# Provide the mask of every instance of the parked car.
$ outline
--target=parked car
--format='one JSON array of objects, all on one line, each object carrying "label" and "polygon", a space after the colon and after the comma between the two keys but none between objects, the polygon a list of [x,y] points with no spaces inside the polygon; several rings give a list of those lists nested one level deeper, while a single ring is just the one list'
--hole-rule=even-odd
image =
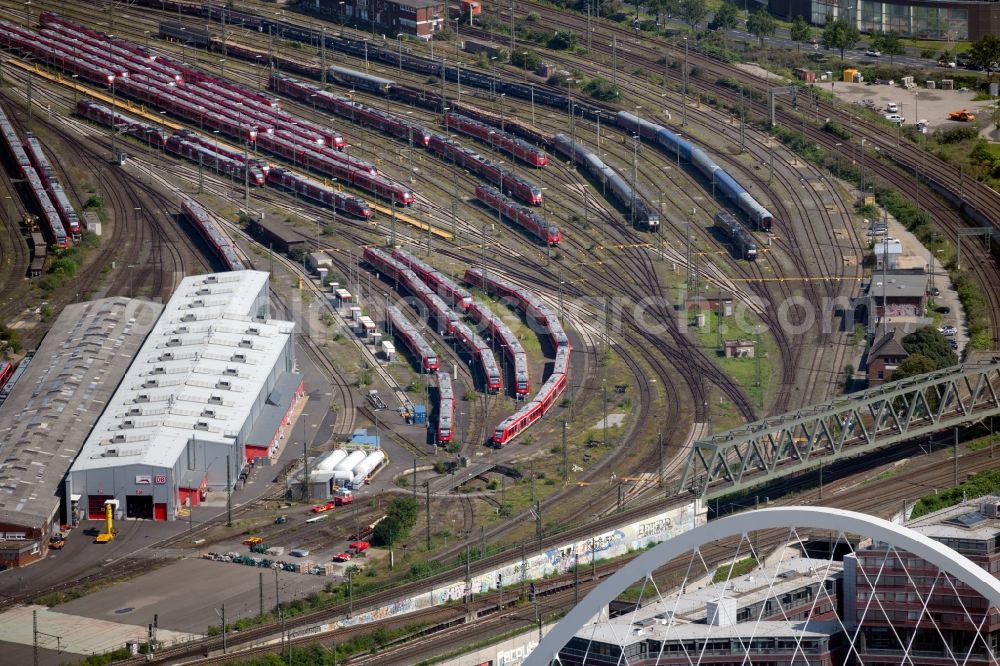
[{"label": "parked car", "polygon": [[308,549],[303,548],[295,548],[289,551],[289,555],[296,557],[307,557],[310,552]]},{"label": "parked car", "polygon": [[254,537],[250,537],[244,540],[243,543],[244,545],[251,546],[262,543],[263,542],[263,538],[255,536]]},{"label": "parked car", "polygon": [[956,68],[958,64],[954,61],[947,61],[941,60],[943,61],[938,61],[937,66],[944,68]]},{"label": "parked car", "polygon": [[940,289],[935,287],[931,288],[929,293],[933,296],[936,297],[940,295]]},{"label": "parked car", "polygon": [[885,119],[898,125],[905,123],[905,118],[901,115],[897,113],[891,113],[885,115]]},{"label": "parked car", "polygon": [[898,103],[894,102],[890,102],[886,104],[885,109],[886,113],[899,113],[899,108]]},{"label": "parked car", "polygon": [[956,349],[956,351],[958,346],[957,339],[953,337],[949,339],[949,344],[952,349]]},{"label": "parked car", "polygon": [[949,325],[945,325],[940,328],[939,332],[946,336],[954,336],[957,334],[957,330],[955,326]]},{"label": "parked car", "polygon": [[882,53],[878,50],[872,49],[868,49],[866,52],[866,56],[871,57],[880,57]]},{"label": "parked car", "polygon": [[939,306],[935,308],[935,312],[942,314],[949,314],[950,312],[950,307],[946,306]]},{"label": "parked car", "polygon": [[345,552],[343,552],[333,556],[333,561],[340,562],[346,562],[352,560],[352,554]]}]

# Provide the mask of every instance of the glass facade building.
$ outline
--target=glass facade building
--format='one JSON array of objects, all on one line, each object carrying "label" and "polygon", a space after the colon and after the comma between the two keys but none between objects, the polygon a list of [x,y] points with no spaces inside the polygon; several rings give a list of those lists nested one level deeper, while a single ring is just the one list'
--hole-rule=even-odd
[{"label": "glass facade building", "polygon": [[[970,40],[970,7],[957,3],[923,3],[917,4],[882,2],[867,0],[811,0],[811,23],[824,26],[830,16],[834,19],[842,18],[853,24],[863,33],[895,32],[907,38],[950,40]],[[969,5],[978,3],[963,3]]]}]

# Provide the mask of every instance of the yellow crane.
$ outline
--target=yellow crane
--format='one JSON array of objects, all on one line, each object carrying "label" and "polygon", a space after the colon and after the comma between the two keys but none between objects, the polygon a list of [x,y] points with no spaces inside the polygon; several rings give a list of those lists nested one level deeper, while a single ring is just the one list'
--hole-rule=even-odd
[{"label": "yellow crane", "polygon": [[119,500],[113,499],[105,501],[106,524],[104,533],[100,534],[96,537],[95,543],[107,543],[113,540],[117,534],[117,530],[113,524],[114,511],[119,507]]}]

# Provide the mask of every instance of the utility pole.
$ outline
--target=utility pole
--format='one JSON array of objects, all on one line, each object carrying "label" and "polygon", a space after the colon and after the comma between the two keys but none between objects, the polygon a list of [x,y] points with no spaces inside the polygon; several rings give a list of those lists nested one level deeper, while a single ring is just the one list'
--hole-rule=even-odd
[{"label": "utility pole", "polygon": [[541,552],[542,542],[542,514],[540,505],[540,501],[536,500],[536,535],[538,543],[538,548]]},{"label": "utility pole", "polygon": [[563,419],[563,483],[569,482],[569,453],[566,449],[566,419]]},{"label": "utility pole", "polygon": [[954,486],[957,488],[959,484],[959,470],[958,447],[958,428],[957,425],[954,429],[954,468]]},{"label": "utility pole", "polygon": [[34,666],[39,666],[38,624],[37,623],[37,610],[32,610],[33,624],[33,662]]},{"label": "utility pole", "polygon": [[274,568],[275,588],[275,604],[276,612],[280,613],[280,602],[279,591],[278,570]]},{"label": "utility pole", "polygon": [[613,75],[612,84],[616,86],[617,84],[617,37],[613,35],[612,51],[612,55]]},{"label": "utility pole", "polygon": [[[249,177],[248,145],[248,142],[244,142],[244,201],[245,213],[249,218],[250,212],[250,200]],[[201,156],[201,152],[199,152],[199,156]]]},{"label": "utility pole", "polygon": [[232,527],[232,497],[231,490],[232,492],[231,469],[231,461],[230,456],[226,456],[227,502],[227,527]]},{"label": "utility pole", "polygon": [[426,538],[427,550],[430,551],[431,547],[431,522],[430,499],[430,488],[429,481],[425,483],[426,493]]},{"label": "utility pole", "polygon": [[225,609],[225,604],[223,603],[221,608],[222,626],[223,648],[223,654],[227,653],[227,629]]},{"label": "utility pole", "polygon": [[603,411],[604,415],[603,422],[603,444],[606,449],[608,442],[607,434],[608,432],[608,411],[607,388],[606,378],[602,382],[603,404]]},{"label": "utility pole", "polygon": [[259,615],[262,616],[264,615],[264,604],[263,581],[263,572],[259,572]]},{"label": "utility pole", "polygon": [[574,605],[579,605],[579,554],[575,552],[574,557],[575,564],[574,567]]},{"label": "utility pole", "polygon": [[416,501],[417,489],[417,460],[414,456],[413,463],[412,475],[413,497],[414,501]]},{"label": "utility pole", "polygon": [[663,479],[663,461],[662,438],[662,432],[660,432],[657,437],[658,465],[658,486],[662,488],[664,484]]},{"label": "utility pole", "polygon": [[682,120],[682,126],[686,126],[687,122],[687,94],[688,72],[688,43],[686,37],[684,40],[685,52],[682,75],[682,87],[683,91],[682,104],[682,111],[683,115]]},{"label": "utility pole", "polygon": [[323,27],[321,31],[320,42],[321,72],[321,84],[325,87],[327,83],[327,72],[325,52],[325,27]]}]

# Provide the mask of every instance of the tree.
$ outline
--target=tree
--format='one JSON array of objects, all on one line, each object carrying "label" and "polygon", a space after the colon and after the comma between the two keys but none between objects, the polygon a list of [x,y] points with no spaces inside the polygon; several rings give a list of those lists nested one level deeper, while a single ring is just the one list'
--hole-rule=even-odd
[{"label": "tree", "polygon": [[715,13],[712,20],[708,25],[709,30],[722,30],[727,31],[736,28],[739,24],[739,20],[738,11],[733,3],[723,2]]},{"label": "tree", "polygon": [[765,37],[773,35],[777,26],[775,19],[764,9],[758,9],[749,14],[747,22],[747,31],[759,38],[761,47]]},{"label": "tree", "polygon": [[885,33],[878,36],[878,45],[876,48],[884,54],[890,56],[890,64],[893,64],[895,56],[905,54],[905,46],[899,34],[894,32]]},{"label": "tree", "polygon": [[934,369],[946,368],[957,364],[958,360],[957,356],[951,348],[947,338],[932,326],[925,326],[902,338],[901,343],[905,350],[911,355],[921,355],[931,360],[935,365]]},{"label": "tree", "polygon": [[379,546],[387,546],[407,537],[417,519],[418,503],[411,497],[398,497],[391,500],[385,517],[376,525],[372,538],[373,544]]},{"label": "tree", "polygon": [[511,64],[520,68],[533,71],[537,70],[542,61],[540,56],[535,51],[525,50],[516,50],[511,58]]},{"label": "tree", "polygon": [[571,30],[559,30],[548,40],[548,47],[555,50],[568,50],[574,48],[578,42],[578,36],[576,32]]},{"label": "tree", "polygon": [[841,64],[844,60],[844,51],[855,46],[860,39],[860,35],[856,27],[842,19],[838,19],[827,24],[823,31],[821,41],[822,45],[826,48],[835,48],[840,50]]},{"label": "tree", "polygon": [[995,65],[1000,62],[1000,38],[992,34],[986,34],[980,39],[972,44],[969,54],[969,61],[980,68],[988,70]]},{"label": "tree", "polygon": [[921,354],[912,354],[896,367],[891,376],[892,381],[896,381],[917,375],[923,374],[937,370],[938,368],[934,360]]},{"label": "tree", "polygon": [[801,15],[797,15],[793,20],[790,27],[790,38],[797,43],[797,50],[799,50],[802,43],[809,42],[812,38],[812,29],[805,21]]},{"label": "tree", "polygon": [[679,15],[690,26],[693,32],[696,25],[703,20],[709,11],[705,0],[680,0],[677,9]]}]

